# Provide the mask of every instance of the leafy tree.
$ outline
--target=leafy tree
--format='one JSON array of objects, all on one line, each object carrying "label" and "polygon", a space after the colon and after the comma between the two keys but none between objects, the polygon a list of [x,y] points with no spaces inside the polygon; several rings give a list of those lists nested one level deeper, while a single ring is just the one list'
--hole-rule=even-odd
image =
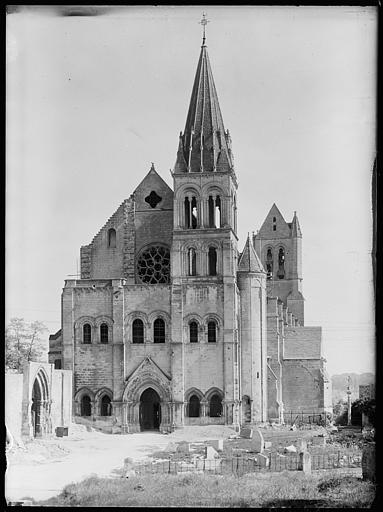
[{"label": "leafy tree", "polygon": [[[362,413],[367,415],[371,424],[375,427],[375,399],[356,399],[351,405],[351,425],[362,425]],[[344,411],[338,417],[336,423],[339,425],[347,425],[348,417],[347,404]]]},{"label": "leafy tree", "polygon": [[362,412],[368,417],[371,424],[375,426],[375,410],[376,406],[375,399],[370,399],[367,398],[363,399],[359,399],[352,403],[352,417],[353,423],[358,424],[362,424]]},{"label": "leafy tree", "polygon": [[46,360],[46,342],[43,338],[43,334],[49,329],[40,321],[36,321],[28,323],[22,318],[12,318],[7,326],[5,336],[6,358],[6,369],[11,369],[21,373],[25,362],[34,361],[41,361]]}]

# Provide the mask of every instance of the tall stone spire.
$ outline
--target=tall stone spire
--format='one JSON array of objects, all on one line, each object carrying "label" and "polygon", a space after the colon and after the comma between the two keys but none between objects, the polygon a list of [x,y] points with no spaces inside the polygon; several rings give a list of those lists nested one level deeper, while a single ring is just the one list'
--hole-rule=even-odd
[{"label": "tall stone spire", "polygon": [[174,169],[174,173],[189,172],[224,172],[233,171],[233,156],[231,150],[231,141],[229,132],[225,130],[206,46],[205,26],[207,21],[204,17],[201,23],[204,28],[203,40],[186,121],[184,132],[180,134],[180,139],[176,162]]}]

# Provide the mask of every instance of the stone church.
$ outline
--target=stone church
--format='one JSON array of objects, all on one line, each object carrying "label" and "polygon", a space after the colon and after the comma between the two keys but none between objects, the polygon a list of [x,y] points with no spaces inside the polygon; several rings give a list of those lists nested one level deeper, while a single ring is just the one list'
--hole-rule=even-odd
[{"label": "stone church", "polygon": [[130,197],[121,204],[89,244],[81,247],[81,279],[66,280],[62,295],[62,329],[50,337],[49,362],[73,372],[74,417],[108,418],[124,432],[157,429],[168,431],[186,425],[225,424],[234,426],[269,421],[284,421],[288,415],[300,415],[307,420],[331,407],[330,387],[321,350],[321,327],[304,327],[304,299],[302,293],[302,235],[296,213],[289,224],[274,204],[257,234],[247,239],[241,252],[238,247],[237,222],[237,181],[229,131],[225,129],[204,37],[199,58],[184,130],[180,133],[171,189],[152,166]]}]

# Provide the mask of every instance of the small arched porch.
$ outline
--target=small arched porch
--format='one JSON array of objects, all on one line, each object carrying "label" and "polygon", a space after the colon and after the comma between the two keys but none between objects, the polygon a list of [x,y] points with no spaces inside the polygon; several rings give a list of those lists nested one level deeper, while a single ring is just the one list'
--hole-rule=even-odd
[{"label": "small arched porch", "polygon": [[122,410],[123,424],[129,432],[139,432],[149,430],[169,431],[172,421],[172,412],[170,390],[166,383],[162,382],[152,377],[143,376],[142,380],[131,383],[127,383],[123,396]]}]

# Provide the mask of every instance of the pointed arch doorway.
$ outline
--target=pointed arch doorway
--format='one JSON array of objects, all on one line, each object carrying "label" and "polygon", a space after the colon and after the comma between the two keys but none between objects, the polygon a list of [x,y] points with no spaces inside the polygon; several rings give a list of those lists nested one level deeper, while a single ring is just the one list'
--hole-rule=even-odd
[{"label": "pointed arch doorway", "polygon": [[30,409],[32,430],[30,431],[33,437],[39,437],[51,433],[50,403],[48,380],[44,371],[39,370],[33,382],[31,393],[31,407]]},{"label": "pointed arch doorway", "polygon": [[151,388],[147,388],[141,395],[140,400],[140,411],[139,409],[140,425],[141,431],[150,430],[158,430],[161,422],[161,411],[160,398],[158,394],[155,390]]},{"label": "pointed arch doorway", "polygon": [[33,385],[32,394],[32,405],[31,409],[32,415],[33,437],[39,437],[42,435],[41,426],[42,399],[42,395],[38,380],[36,378]]}]

